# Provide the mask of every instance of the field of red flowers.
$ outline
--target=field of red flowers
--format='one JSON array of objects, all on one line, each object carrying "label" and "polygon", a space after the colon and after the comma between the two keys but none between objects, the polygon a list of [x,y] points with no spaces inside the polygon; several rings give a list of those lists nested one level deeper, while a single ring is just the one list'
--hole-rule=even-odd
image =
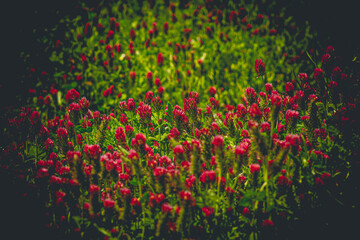
[{"label": "field of red flowers", "polygon": [[[347,236],[356,224],[347,218],[359,212],[360,136],[359,127],[359,73],[347,66],[332,45],[314,47],[318,36],[306,24],[298,27],[295,21],[276,6],[269,5],[266,12],[259,1],[134,1],[99,1],[94,5],[82,3],[77,8],[77,14],[63,18],[38,40],[47,56],[48,65],[40,66],[37,58],[25,52],[20,55],[27,70],[21,81],[27,92],[16,96],[19,106],[8,104],[2,115],[0,174],[5,187],[3,209],[9,211],[3,217],[15,239],[20,235],[61,239],[291,239]],[[276,14],[270,11],[276,7]]]}]

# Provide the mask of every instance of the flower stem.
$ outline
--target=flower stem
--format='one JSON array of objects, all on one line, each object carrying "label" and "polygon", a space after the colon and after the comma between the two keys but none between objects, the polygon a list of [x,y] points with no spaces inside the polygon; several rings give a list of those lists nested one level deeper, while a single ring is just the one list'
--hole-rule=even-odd
[{"label": "flower stem", "polygon": [[35,164],[37,164],[38,160],[38,138],[39,137],[35,136],[35,161],[36,159]]},{"label": "flower stem", "polygon": [[263,174],[265,187],[266,194],[265,205],[266,203],[265,208],[269,207],[268,206],[269,197],[268,186],[268,160],[266,155],[265,157],[263,167],[263,172],[264,170]]},{"label": "flower stem", "polygon": [[[142,222],[143,222],[142,225],[143,225],[142,228],[142,232],[141,239],[144,239],[145,229],[145,220],[146,216],[145,215],[144,209],[143,207],[142,214],[143,219]],[[142,192],[141,187],[140,177],[138,173],[137,175],[138,184],[139,190],[139,198],[143,197],[142,196]]]},{"label": "flower stem", "polygon": [[215,216],[216,216],[218,212],[219,202],[220,185],[221,181],[221,176],[222,174],[220,169],[219,174],[219,175],[217,187],[217,198],[218,204],[216,206]]}]

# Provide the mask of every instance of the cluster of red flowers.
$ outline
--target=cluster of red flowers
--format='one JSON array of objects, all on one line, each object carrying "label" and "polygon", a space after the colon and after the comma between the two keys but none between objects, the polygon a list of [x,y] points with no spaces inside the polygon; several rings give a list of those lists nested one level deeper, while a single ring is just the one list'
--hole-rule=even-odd
[{"label": "cluster of red flowers", "polygon": [[[167,22],[155,14],[151,24],[144,20],[122,27],[113,16],[108,22],[98,19],[103,14],[100,8],[87,9],[88,13],[81,33],[75,33],[76,55],[68,57],[58,57],[68,69],[58,74],[57,85],[66,84],[65,104],[63,100],[63,89],[48,85],[45,90],[29,89],[29,95],[34,98],[34,105],[39,111],[29,108],[20,110],[18,116],[9,120],[9,135],[19,137],[4,150],[4,156],[11,160],[10,168],[21,162],[31,165],[26,177],[35,183],[42,201],[46,203],[51,225],[60,230],[67,224],[72,227],[77,225],[76,232],[92,239],[84,232],[91,228],[90,233],[96,235],[97,228],[108,237],[135,237],[153,234],[159,239],[171,237],[188,239],[205,229],[215,235],[214,226],[215,220],[221,230],[243,226],[246,237],[247,232],[270,229],[277,225],[279,209],[294,206],[303,207],[301,199],[295,196],[302,192],[314,199],[335,181],[337,161],[331,153],[342,150],[332,142],[337,137],[332,125],[340,128],[351,123],[356,124],[352,117],[357,107],[357,103],[344,104],[348,99],[341,91],[350,77],[338,66],[334,48],[330,45],[321,58],[322,65],[315,68],[312,74],[298,73],[298,79],[289,79],[285,82],[275,81],[266,63],[266,55],[257,52],[263,59],[256,59],[249,76],[257,75],[256,82],[267,81],[274,82],[246,88],[245,93],[239,93],[227,79],[232,77],[233,65],[220,58],[221,71],[208,72],[213,57],[204,51],[214,42],[226,43],[232,41],[232,34],[223,26],[228,25],[241,30],[250,37],[279,34],[279,17],[275,17],[275,29],[266,29],[274,22],[261,14],[249,14],[246,8],[228,11],[216,5],[215,1],[205,1],[204,5],[195,6],[193,12],[188,10],[190,5],[181,0],[179,5],[170,3]],[[97,99],[93,106],[100,111],[91,111],[89,101],[79,95],[94,87],[101,90],[103,98]],[[172,90],[177,82],[186,92],[164,95],[165,88]],[[135,8],[130,10],[123,2],[117,9],[125,16],[136,13]],[[58,52],[70,44],[59,40],[54,44]],[[40,71],[41,88],[51,75]],[[184,22],[177,38],[173,38],[181,17]],[[165,46],[156,46],[164,43],[158,36],[162,30],[168,39]],[[284,54],[287,63],[297,62],[300,56],[290,58]],[[210,97],[205,102],[198,93],[205,93]],[[149,61],[143,59],[143,50],[149,55]],[[33,77],[38,73],[32,68],[29,73]],[[109,6],[107,15],[111,16],[113,11]],[[171,106],[179,100],[182,95],[180,105]],[[111,108],[119,100],[118,109]],[[140,66],[141,60],[149,64]],[[86,45],[95,47],[87,50]],[[181,16],[178,9],[184,9]],[[285,213],[292,214],[292,209]]]}]

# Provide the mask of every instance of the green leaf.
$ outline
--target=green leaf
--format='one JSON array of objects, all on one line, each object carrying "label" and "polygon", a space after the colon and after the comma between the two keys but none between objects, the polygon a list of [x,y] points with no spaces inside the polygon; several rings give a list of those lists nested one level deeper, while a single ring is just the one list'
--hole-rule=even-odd
[{"label": "green leaf", "polygon": [[80,216],[73,216],[73,220],[74,220],[78,228],[80,228],[80,224],[81,218]]},{"label": "green leaf", "polygon": [[124,148],[122,146],[118,145],[117,147],[121,152],[127,156],[128,156],[129,152]]},{"label": "green leaf", "polygon": [[327,105],[328,109],[329,112],[333,112],[336,108],[334,104],[332,103],[331,103]]},{"label": "green leaf", "polygon": [[69,90],[73,88],[74,88],[73,85],[74,84],[67,84],[63,85],[64,90]]},{"label": "green leaf", "polygon": [[153,137],[149,136],[151,137],[148,137],[148,140],[155,141],[157,141],[157,138]]},{"label": "green leaf", "polygon": [[87,132],[90,133],[92,132],[92,127],[82,128],[82,127],[76,130],[79,131],[81,133]]},{"label": "green leaf", "polygon": [[318,107],[318,112],[322,118],[326,116],[326,110],[323,102],[316,102],[316,106]]},{"label": "green leaf", "polygon": [[315,62],[313,60],[308,52],[309,51],[306,51],[307,55],[311,61],[315,66],[316,67],[317,66]]},{"label": "green leaf", "polygon": [[140,200],[141,203],[145,203],[149,201],[150,196],[149,192],[145,192],[147,193],[144,193]]},{"label": "green leaf", "polygon": [[94,225],[97,229],[98,230],[103,234],[109,237],[111,237],[111,233],[105,229],[101,227],[99,227],[95,222]]},{"label": "green leaf", "polygon": [[171,123],[172,126],[173,123],[173,115],[172,111],[173,107],[171,106],[169,102],[168,101],[167,108],[167,113],[166,118],[169,123]]},{"label": "green leaf", "polygon": [[266,212],[268,213],[272,211],[274,208],[275,210],[275,206],[273,205],[271,205],[267,207]]},{"label": "green leaf", "polygon": [[78,85],[79,84],[75,81],[70,84],[72,88],[76,88]]},{"label": "green leaf", "polygon": [[222,132],[225,133],[227,132],[227,128],[223,123],[219,117],[215,114],[213,114],[214,119],[217,124]]},{"label": "green leaf", "polygon": [[160,141],[164,141],[166,138],[167,140],[168,134],[169,133],[165,133],[161,136]]},{"label": "green leaf", "polygon": [[138,181],[135,175],[130,181],[130,184],[134,185],[132,186],[137,186],[138,185]]},{"label": "green leaf", "polygon": [[240,205],[243,206],[251,207],[252,203],[255,201],[263,201],[265,197],[265,192],[258,192],[250,190],[248,191],[247,191],[241,199],[240,201]]}]

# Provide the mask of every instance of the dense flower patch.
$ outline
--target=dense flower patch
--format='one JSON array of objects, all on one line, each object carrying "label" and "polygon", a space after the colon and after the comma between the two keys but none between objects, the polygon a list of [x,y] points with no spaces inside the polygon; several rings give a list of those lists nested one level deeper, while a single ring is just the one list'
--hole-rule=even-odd
[{"label": "dense flower patch", "polygon": [[[67,41],[56,41],[56,49],[50,60],[60,63],[52,79],[45,71],[40,74],[32,67],[30,76],[39,82],[29,93],[37,96],[29,100],[29,105],[10,112],[5,132],[9,140],[1,155],[1,168],[17,172],[17,176],[36,186],[37,197],[46,210],[47,226],[59,236],[88,239],[191,239],[256,239],[279,238],[283,227],[298,220],[303,212],[321,205],[326,199],[339,198],[342,184],[355,170],[360,138],[355,127],[357,123],[358,92],[346,92],[356,80],[354,75],[343,70],[332,46],[327,47],[316,59],[316,54],[307,54],[314,66],[304,61],[294,65],[298,58],[285,61],[284,48],[295,50],[292,45],[286,45],[283,33],[289,31],[278,23],[272,28],[270,18],[245,9],[221,8],[208,0],[202,5],[185,4],[181,1],[176,4],[154,3],[150,8],[154,10],[144,15],[144,9],[128,4],[102,5],[95,9],[86,9],[87,17],[69,22],[70,30],[66,34]],[[40,91],[47,95],[36,95]]]}]

